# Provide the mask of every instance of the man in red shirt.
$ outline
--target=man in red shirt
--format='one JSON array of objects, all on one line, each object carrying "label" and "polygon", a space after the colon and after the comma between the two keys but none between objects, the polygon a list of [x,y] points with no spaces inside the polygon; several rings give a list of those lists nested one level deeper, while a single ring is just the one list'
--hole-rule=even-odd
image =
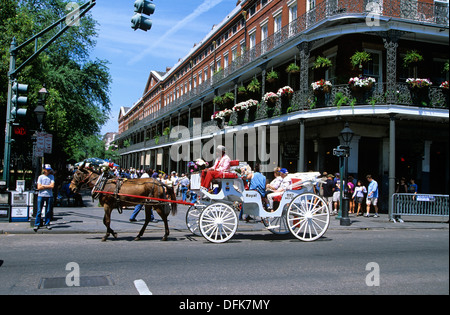
[{"label": "man in red shirt", "polygon": [[223,172],[230,171],[230,161],[231,161],[230,157],[226,154],[226,150],[225,146],[219,145],[216,150],[217,158],[213,167],[208,169],[203,170],[201,177],[201,187],[208,189],[210,188],[211,181],[214,179],[223,177]]}]

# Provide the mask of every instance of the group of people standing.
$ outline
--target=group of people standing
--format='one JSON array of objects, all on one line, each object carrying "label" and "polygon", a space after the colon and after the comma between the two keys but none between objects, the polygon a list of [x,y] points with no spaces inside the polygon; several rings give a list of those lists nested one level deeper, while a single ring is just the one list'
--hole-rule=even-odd
[{"label": "group of people standing", "polygon": [[[343,181],[344,185],[347,185],[347,193],[349,198],[350,198],[349,213],[356,213],[356,216],[362,215],[366,217],[370,217],[370,210],[372,205],[375,213],[373,217],[378,217],[378,202],[379,194],[378,183],[369,173],[366,178],[368,184],[367,187],[363,184],[362,180],[357,180],[352,177],[354,176],[349,175],[348,179]],[[337,214],[339,210],[340,204],[339,205],[341,190],[341,181],[339,173],[331,174],[323,173],[326,180],[319,189],[320,193],[324,198],[327,203],[332,214]],[[363,204],[365,203],[366,207],[366,213],[364,214]]]},{"label": "group of people standing", "polygon": [[[362,215],[360,216],[370,217],[370,211],[373,205],[374,213],[373,217],[379,217],[378,210],[379,188],[378,182],[369,173],[366,177],[367,187],[364,185],[362,180],[356,180],[351,174],[346,181],[344,179],[344,185],[347,185],[348,195],[350,199],[349,208],[349,214],[356,213],[356,216]],[[339,203],[341,190],[340,183],[340,173],[330,174],[324,173],[323,176],[326,177],[326,181],[320,186],[316,187],[320,194],[326,201],[332,214],[337,214],[340,206]],[[406,180],[403,176],[397,186],[396,193],[417,193],[417,185],[412,178],[409,185],[406,184]]]}]

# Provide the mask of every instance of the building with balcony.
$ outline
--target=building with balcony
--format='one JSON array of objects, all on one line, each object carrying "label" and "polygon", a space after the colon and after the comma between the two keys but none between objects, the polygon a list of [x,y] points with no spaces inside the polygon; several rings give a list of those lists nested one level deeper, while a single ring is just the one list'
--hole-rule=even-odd
[{"label": "building with balcony", "polygon": [[[234,10],[215,26],[201,42],[195,44],[191,51],[165,72],[151,71],[142,97],[131,108],[122,108],[119,117],[119,134],[117,138],[122,167],[150,167],[167,171],[186,172],[186,162],[205,156],[205,150],[209,152],[211,139],[224,139],[232,157],[265,164],[270,145],[276,143],[278,159],[269,161],[268,169],[280,164],[291,172],[308,170],[338,172],[338,158],[333,155],[333,149],[340,145],[339,132],[347,122],[355,134],[350,145],[349,173],[362,180],[369,173],[379,182],[383,203],[387,205],[388,193],[394,192],[397,177],[415,178],[421,193],[449,193],[449,92],[448,88],[449,12],[448,1],[413,0],[247,0],[238,2]],[[265,97],[268,92],[277,92],[285,86],[291,87],[294,93],[289,97],[278,97],[271,103]],[[213,114],[228,109],[218,114],[225,119],[213,119]],[[177,160],[172,157],[175,151],[179,153]],[[240,133],[246,133],[241,140]]]}]

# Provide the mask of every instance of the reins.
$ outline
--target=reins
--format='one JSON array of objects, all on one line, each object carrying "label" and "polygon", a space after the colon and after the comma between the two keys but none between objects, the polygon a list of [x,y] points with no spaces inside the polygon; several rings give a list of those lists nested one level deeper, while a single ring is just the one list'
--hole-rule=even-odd
[{"label": "reins", "polygon": [[[93,191],[96,193],[113,195],[117,195],[122,196],[136,198],[141,199],[156,200],[154,201],[165,202],[174,203],[186,205],[190,205],[191,206],[196,204],[188,202],[176,200],[164,199],[152,197],[139,196],[135,195],[131,195],[127,194],[110,192],[102,191]],[[138,204],[140,203],[135,203]]]}]

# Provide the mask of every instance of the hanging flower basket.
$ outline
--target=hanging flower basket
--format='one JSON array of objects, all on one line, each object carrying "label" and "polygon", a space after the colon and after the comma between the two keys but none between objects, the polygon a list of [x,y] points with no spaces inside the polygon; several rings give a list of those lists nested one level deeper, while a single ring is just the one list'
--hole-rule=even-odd
[{"label": "hanging flower basket", "polygon": [[419,106],[426,106],[428,105],[430,101],[428,93],[429,88],[432,84],[432,82],[428,79],[408,78],[406,81],[409,87],[413,104]]}]

